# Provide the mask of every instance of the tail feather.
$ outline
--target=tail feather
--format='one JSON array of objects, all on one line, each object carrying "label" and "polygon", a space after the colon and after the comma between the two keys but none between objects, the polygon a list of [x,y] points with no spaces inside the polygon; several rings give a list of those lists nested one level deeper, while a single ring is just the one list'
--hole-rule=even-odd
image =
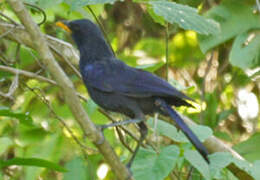
[{"label": "tail feather", "polygon": [[208,152],[204,145],[202,144],[198,138],[185,123],[182,118],[178,115],[176,111],[169,106],[164,100],[158,100],[161,101],[157,104],[160,104],[161,108],[175,121],[178,126],[183,132],[190,141],[195,147],[198,151],[209,164],[209,160],[207,156],[208,156]]}]

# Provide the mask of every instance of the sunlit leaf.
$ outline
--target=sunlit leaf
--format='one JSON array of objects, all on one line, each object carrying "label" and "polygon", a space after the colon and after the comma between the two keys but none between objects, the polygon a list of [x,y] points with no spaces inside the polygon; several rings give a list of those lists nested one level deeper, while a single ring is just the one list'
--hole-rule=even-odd
[{"label": "sunlit leaf", "polygon": [[208,35],[209,34],[214,34],[219,32],[220,31],[218,23],[212,20],[204,18],[198,14],[196,9],[185,5],[178,4],[174,2],[162,1],[150,1],[149,3],[151,4],[153,8],[155,13],[160,16],[164,17],[164,19],[170,23],[176,23],[181,27],[186,30],[193,30],[199,33]]},{"label": "sunlit leaf", "polygon": [[44,167],[47,168],[62,172],[66,172],[67,170],[61,166],[55,163],[45,160],[37,158],[17,158],[19,157],[11,159],[5,161],[1,160],[0,161],[0,168],[2,168],[13,165],[30,166]]},{"label": "sunlit leaf", "polygon": [[8,137],[1,137],[0,140],[0,156],[11,146],[14,144],[12,140]]},{"label": "sunlit leaf", "polygon": [[0,106],[0,117],[3,116],[8,117],[12,117],[17,119],[21,122],[20,123],[30,126],[33,126],[33,122],[31,116],[27,113],[23,114],[25,113],[17,113],[12,111],[8,108],[6,107]]},{"label": "sunlit leaf", "polygon": [[157,70],[162,67],[165,63],[163,62],[159,62],[159,63],[150,64],[140,65],[135,67],[138,68],[142,69],[146,71],[153,72]]},{"label": "sunlit leaf", "polygon": [[77,7],[82,7],[88,5],[101,4],[110,3],[110,4],[115,2],[117,0],[73,0],[71,3],[71,8],[74,9],[79,8]]}]

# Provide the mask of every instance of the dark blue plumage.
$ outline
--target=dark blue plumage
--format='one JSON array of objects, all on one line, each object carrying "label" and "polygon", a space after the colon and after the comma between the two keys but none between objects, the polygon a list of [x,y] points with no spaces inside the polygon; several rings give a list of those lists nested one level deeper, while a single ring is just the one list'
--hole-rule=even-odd
[{"label": "dark blue plumage", "polygon": [[[127,66],[125,63],[115,58],[110,48],[106,42],[99,28],[95,24],[88,20],[83,19],[69,22],[67,25],[72,31],[72,36],[80,52],[80,70],[85,84],[92,99],[100,106],[108,110],[123,113],[131,118],[144,120],[144,116],[147,114],[151,114],[158,112],[171,117],[194,145],[205,159],[208,161],[207,156],[207,150],[178,115],[170,106],[182,106],[180,105],[190,106],[191,105],[184,100],[192,100],[164,80],[148,72]],[[142,121],[138,123],[143,139],[147,132],[145,124]],[[159,101],[160,103],[155,103]]]}]

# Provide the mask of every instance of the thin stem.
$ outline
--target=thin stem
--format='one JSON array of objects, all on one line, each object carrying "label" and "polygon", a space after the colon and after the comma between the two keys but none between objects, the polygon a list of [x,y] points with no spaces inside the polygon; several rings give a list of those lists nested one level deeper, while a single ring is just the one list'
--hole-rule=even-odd
[{"label": "thin stem", "polygon": [[98,24],[102,31],[109,46],[114,55],[115,57],[116,55],[112,47],[106,32],[104,27],[98,18],[95,14],[91,7],[88,5],[86,6],[94,18],[95,20]]},{"label": "thin stem", "polygon": [[165,32],[165,38],[166,50],[165,54],[166,58],[166,79],[168,82],[168,76],[169,62],[169,57],[168,42],[169,35],[168,28],[168,23],[166,23]]}]

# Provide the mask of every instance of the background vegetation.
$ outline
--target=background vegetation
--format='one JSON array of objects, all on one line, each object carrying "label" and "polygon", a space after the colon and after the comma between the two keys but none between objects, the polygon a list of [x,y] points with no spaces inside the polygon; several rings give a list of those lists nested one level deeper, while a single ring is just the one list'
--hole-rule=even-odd
[{"label": "background vegetation", "polygon": [[[210,156],[211,164],[207,165],[194,149],[187,139],[162,117],[156,123],[153,116],[148,118],[149,136],[131,168],[135,179],[243,179],[247,178],[260,179],[259,105],[260,83],[260,32],[260,6],[258,1],[244,0],[199,0],[157,1],[72,0],[26,0],[26,6],[34,20],[38,23],[42,21],[43,15],[37,7],[43,10],[47,18],[40,26],[42,32],[73,44],[70,35],[54,25],[59,20],[70,20],[84,18],[95,20],[93,13],[98,17],[118,58],[132,66],[152,72],[164,78],[191,97],[196,100],[195,108],[178,108],[179,112],[195,122],[204,126],[191,126],[201,140],[211,142],[209,138],[214,135],[242,156],[244,160],[218,149],[219,144],[209,145],[205,142],[213,154]],[[27,37],[7,25],[19,23],[12,9],[5,0],[0,1],[0,129],[0,179],[80,179],[116,179],[115,175],[99,151],[83,133],[65,100],[63,92],[52,79],[47,67],[42,63],[39,55],[30,41],[18,41]],[[49,45],[59,64],[70,78],[81,97],[81,102],[92,121],[96,124],[103,124],[127,118],[117,114],[105,112],[90,99],[80,78],[77,74],[77,65],[78,57],[69,45],[60,42]],[[104,135],[122,161],[126,163],[136,143],[135,138],[139,136],[137,129],[133,124],[125,128],[107,129]],[[236,165],[233,169],[230,164]]]}]

